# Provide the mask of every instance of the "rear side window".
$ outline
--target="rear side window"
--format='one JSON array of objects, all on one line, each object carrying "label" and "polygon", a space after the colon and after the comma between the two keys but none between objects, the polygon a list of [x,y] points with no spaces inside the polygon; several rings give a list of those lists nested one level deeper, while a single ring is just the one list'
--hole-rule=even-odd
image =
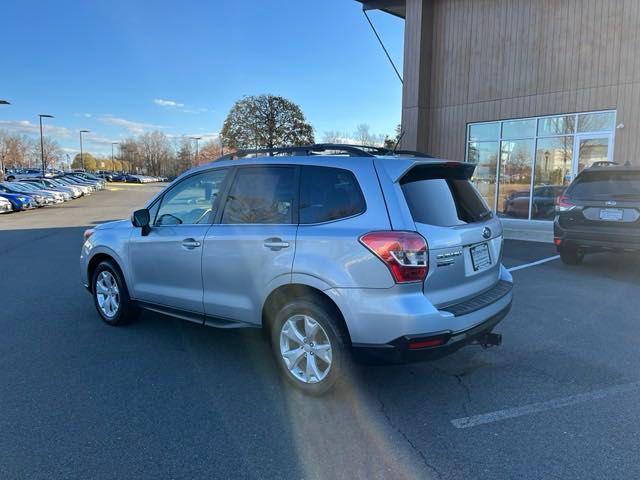
[{"label": "rear side window", "polygon": [[413,218],[415,222],[438,226],[449,226],[462,225],[481,221],[491,217],[491,212],[482,198],[468,179],[465,172],[452,168],[442,168],[432,167],[410,172],[401,182],[402,189]]},{"label": "rear side window", "polygon": [[293,207],[296,194],[295,181],[295,169],[291,167],[247,167],[239,169],[227,199],[222,218],[221,223],[226,224],[293,224]]},{"label": "rear side window", "polygon": [[581,173],[567,191],[567,195],[574,198],[599,198],[603,197],[612,198],[625,198],[640,199],[640,171],[596,171]]},{"label": "rear side window", "polygon": [[306,224],[321,223],[357,215],[365,211],[366,207],[363,195],[353,173],[347,170],[327,167],[309,166],[302,166],[301,171],[300,200],[300,224]]}]

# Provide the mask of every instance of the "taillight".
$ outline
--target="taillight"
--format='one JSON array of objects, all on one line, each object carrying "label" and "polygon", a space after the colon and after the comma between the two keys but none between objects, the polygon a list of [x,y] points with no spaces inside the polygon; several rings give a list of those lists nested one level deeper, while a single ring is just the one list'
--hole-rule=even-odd
[{"label": "taillight", "polygon": [[560,212],[564,211],[568,211],[571,210],[576,207],[576,205],[570,201],[569,197],[565,195],[561,195],[556,198],[556,211]]},{"label": "taillight", "polygon": [[94,234],[95,230],[93,229],[88,229],[84,231],[83,236],[84,241],[86,241]]},{"label": "taillight", "polygon": [[428,248],[426,240],[419,233],[411,232],[379,231],[365,234],[360,239],[361,243],[371,251],[387,265],[396,283],[404,283],[422,281],[426,278],[428,271]]}]

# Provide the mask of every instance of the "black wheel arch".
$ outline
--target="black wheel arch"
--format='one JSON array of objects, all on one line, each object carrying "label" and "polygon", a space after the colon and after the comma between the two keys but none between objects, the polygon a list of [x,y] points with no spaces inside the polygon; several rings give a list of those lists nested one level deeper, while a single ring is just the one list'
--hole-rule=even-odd
[{"label": "black wheel arch", "polygon": [[311,299],[320,303],[330,310],[335,316],[336,321],[351,344],[351,339],[347,325],[343,315],[339,308],[336,304],[327,294],[316,288],[308,285],[295,283],[297,284],[286,284],[279,287],[272,291],[265,300],[262,310],[262,325],[265,330],[269,331],[278,311],[292,299],[305,298]]}]

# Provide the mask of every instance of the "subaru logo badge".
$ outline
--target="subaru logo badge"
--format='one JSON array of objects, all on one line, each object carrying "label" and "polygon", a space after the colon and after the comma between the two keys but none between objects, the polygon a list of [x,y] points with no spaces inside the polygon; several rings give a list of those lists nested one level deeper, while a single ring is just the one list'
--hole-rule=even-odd
[{"label": "subaru logo badge", "polygon": [[488,239],[490,238],[492,233],[490,229],[487,227],[485,227],[482,232],[482,236],[486,239]]}]

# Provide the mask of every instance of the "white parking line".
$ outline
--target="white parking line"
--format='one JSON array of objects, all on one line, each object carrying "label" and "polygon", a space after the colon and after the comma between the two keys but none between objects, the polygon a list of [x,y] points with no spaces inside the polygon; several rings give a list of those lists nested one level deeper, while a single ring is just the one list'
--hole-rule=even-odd
[{"label": "white parking line", "polygon": [[513,267],[508,269],[509,272],[511,272],[530,267],[546,263],[560,258],[559,254],[554,256],[550,257],[540,260],[526,264],[521,265]]},{"label": "white parking line", "polygon": [[633,382],[635,383],[623,384],[608,388],[575,395],[548,401],[535,403],[523,406],[451,420],[451,423],[458,429],[469,428],[481,425],[518,417],[534,413],[561,408],[586,402],[592,400],[596,400],[605,398],[609,396],[632,392],[640,391],[640,382]]}]

